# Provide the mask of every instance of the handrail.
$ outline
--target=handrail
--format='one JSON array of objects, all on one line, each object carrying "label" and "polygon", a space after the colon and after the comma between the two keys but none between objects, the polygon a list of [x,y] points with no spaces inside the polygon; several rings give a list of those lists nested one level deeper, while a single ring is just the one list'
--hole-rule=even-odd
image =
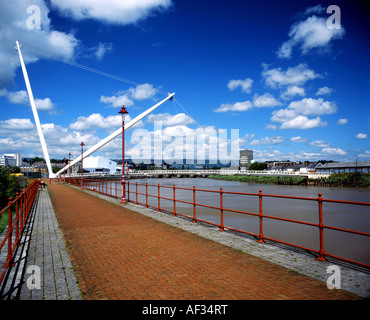
[{"label": "handrail", "polygon": [[[364,202],[336,200],[323,198],[320,192],[317,198],[289,196],[282,195],[264,194],[261,189],[258,193],[246,193],[220,190],[210,190],[185,187],[169,186],[157,184],[139,183],[138,182],[132,183],[126,180],[126,197],[127,201],[139,205],[143,205],[147,208],[152,208],[158,211],[163,211],[188,218],[195,222],[201,222],[217,226],[222,232],[226,229],[235,231],[253,236],[257,238],[257,242],[264,242],[267,240],[287,245],[309,251],[317,255],[316,259],[322,261],[330,257],[362,266],[370,269],[370,265],[357,261],[352,260],[329,253],[325,251],[324,230],[333,230],[368,237],[370,237],[370,233],[331,226],[324,224],[323,219],[323,202],[354,205],[359,206],[370,206],[370,203]],[[304,246],[290,243],[264,235],[264,222],[267,219],[304,225],[319,229],[319,248],[308,248]],[[318,222],[316,223],[291,219],[269,215],[264,213],[263,208],[263,198],[276,198],[316,202],[318,206]],[[259,233],[254,233],[224,225],[224,212],[229,212],[258,217],[259,223]],[[86,179],[84,182],[84,188],[117,198],[121,196],[121,181],[94,179]],[[224,207],[224,197],[227,195],[236,195],[256,197],[258,200],[258,212],[251,212]],[[197,207],[202,207],[217,210],[220,214],[219,216],[220,222],[218,223],[197,218]],[[197,193],[206,193],[219,194],[219,205],[215,201],[210,205],[198,202]],[[186,190],[190,192],[189,197],[191,200],[180,199],[176,194],[176,190]],[[192,214],[185,212],[180,212],[177,203],[189,204],[192,208]],[[173,209],[166,208],[161,208],[161,200],[169,201],[173,203]],[[173,189],[172,195],[161,195],[160,189]],[[70,183],[79,186],[79,179],[71,179]],[[147,203],[149,198],[157,199],[157,204],[153,203]],[[148,193],[148,187],[156,190],[154,194]],[[145,197],[145,202],[139,201],[139,196]]]},{"label": "handrail", "polygon": [[3,214],[8,213],[8,220],[7,231],[3,239],[0,244],[0,253],[5,247],[6,242],[7,244],[7,256],[0,278],[0,284],[1,286],[8,268],[10,268],[13,261],[16,248],[20,245],[20,241],[23,233],[28,221],[27,221],[37,194],[41,182],[39,180],[35,180],[19,194],[17,193],[14,199],[10,198],[7,206],[0,211],[0,219]]}]

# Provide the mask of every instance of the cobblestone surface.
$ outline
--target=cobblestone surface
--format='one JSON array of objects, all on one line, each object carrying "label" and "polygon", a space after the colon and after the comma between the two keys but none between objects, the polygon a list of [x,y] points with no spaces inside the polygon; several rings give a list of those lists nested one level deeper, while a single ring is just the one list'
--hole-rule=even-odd
[{"label": "cobblestone surface", "polygon": [[215,229],[130,204],[124,207],[115,204],[119,201],[110,198],[106,201],[90,194],[66,185],[49,184],[52,203],[66,242],[84,299],[253,299],[307,299],[334,299],[338,300],[357,299],[361,296],[368,297],[369,277],[366,273],[350,270],[341,265],[342,290],[329,290],[325,282],[328,276],[326,269],[329,264],[316,261],[313,257],[275,247],[268,244],[258,244],[253,240],[234,235],[229,232],[220,232]]}]

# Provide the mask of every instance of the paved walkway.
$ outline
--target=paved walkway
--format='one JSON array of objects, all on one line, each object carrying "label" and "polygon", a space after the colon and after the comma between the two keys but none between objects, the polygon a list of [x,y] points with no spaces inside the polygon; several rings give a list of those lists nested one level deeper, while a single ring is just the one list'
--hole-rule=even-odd
[{"label": "paved walkway", "polygon": [[[187,300],[200,299],[231,299],[235,300],[254,299],[305,299],[309,300],[324,299],[358,299],[358,296],[343,290],[329,290],[324,282],[283,267],[255,256],[163,223],[118,205],[72,187],[53,183],[48,186],[51,193],[51,199],[80,287],[83,299],[161,299]],[[187,223],[185,224],[204,228],[199,224]],[[183,223],[177,218],[170,218],[177,223]],[[217,232],[223,236],[232,236],[223,232]]]},{"label": "paved walkway", "polygon": [[82,298],[75,274],[67,252],[60,228],[53,209],[47,189],[40,189],[39,194],[36,212],[31,218],[32,231],[28,248],[27,262],[24,268],[23,284],[19,293],[19,300],[79,300]]}]

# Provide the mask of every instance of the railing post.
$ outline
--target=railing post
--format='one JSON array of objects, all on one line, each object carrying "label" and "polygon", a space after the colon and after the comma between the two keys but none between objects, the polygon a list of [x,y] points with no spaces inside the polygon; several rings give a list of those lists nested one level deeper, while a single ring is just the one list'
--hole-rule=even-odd
[{"label": "railing post", "polygon": [[195,186],[193,186],[193,218],[192,222],[196,223],[197,222],[196,217],[196,198],[195,191],[196,193]]},{"label": "railing post", "polygon": [[158,190],[157,194],[158,198],[158,206],[157,211],[160,211],[160,185],[158,182]]},{"label": "railing post", "polygon": [[138,184],[136,181],[136,205],[138,205]]},{"label": "railing post", "polygon": [[20,227],[21,231],[23,231],[24,219],[23,221],[24,211],[24,188],[21,194],[20,203],[21,210],[20,221]]},{"label": "railing post", "polygon": [[129,188],[130,184],[128,180],[127,182],[124,183],[127,183],[127,202],[131,201],[130,200],[129,198],[130,196],[130,192]]},{"label": "railing post", "polygon": [[173,216],[176,216],[176,199],[175,192],[176,188],[175,187],[175,183],[173,186]]},{"label": "railing post", "polygon": [[19,198],[19,194],[17,191],[16,196],[16,213],[15,215],[16,231],[15,243],[18,247],[19,245],[19,235],[20,231],[19,226],[19,203],[18,205]]},{"label": "railing post", "polygon": [[8,267],[12,258],[12,253],[11,255],[12,247],[12,212],[11,207],[12,199],[13,198],[9,197],[9,201],[8,203],[9,207],[8,212],[8,232],[7,230],[8,244],[7,261]]},{"label": "railing post", "polygon": [[256,241],[260,243],[264,243],[265,241],[263,239],[264,235],[263,234],[263,219],[262,202],[262,191],[260,188],[259,193],[259,224],[260,228],[259,239]]},{"label": "railing post", "polygon": [[145,190],[146,194],[146,208],[148,208],[148,184],[146,181],[145,185],[145,189],[146,191]]},{"label": "railing post", "polygon": [[322,194],[320,193],[318,193],[318,199],[317,197],[319,208],[319,225],[318,223],[319,231],[320,246],[319,253],[319,257],[315,258],[320,261],[325,261],[324,241],[323,238],[323,224],[322,205]]},{"label": "railing post", "polygon": [[220,213],[221,215],[220,219],[221,217],[220,227],[219,231],[224,231],[224,227],[223,214],[223,191],[221,186],[220,188]]}]

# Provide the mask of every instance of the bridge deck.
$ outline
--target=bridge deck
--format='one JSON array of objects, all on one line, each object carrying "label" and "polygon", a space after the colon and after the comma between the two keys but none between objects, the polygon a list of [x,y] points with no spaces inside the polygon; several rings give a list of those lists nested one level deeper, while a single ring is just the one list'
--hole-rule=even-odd
[{"label": "bridge deck", "polygon": [[[341,290],[329,290],[325,283],[262,259],[160,222],[116,204],[101,199],[88,193],[66,185],[53,183],[47,187],[51,190],[51,200],[70,255],[71,261],[76,273],[84,299],[269,299],[357,299],[357,295]],[[205,227],[187,222],[187,224],[201,228]]]}]

